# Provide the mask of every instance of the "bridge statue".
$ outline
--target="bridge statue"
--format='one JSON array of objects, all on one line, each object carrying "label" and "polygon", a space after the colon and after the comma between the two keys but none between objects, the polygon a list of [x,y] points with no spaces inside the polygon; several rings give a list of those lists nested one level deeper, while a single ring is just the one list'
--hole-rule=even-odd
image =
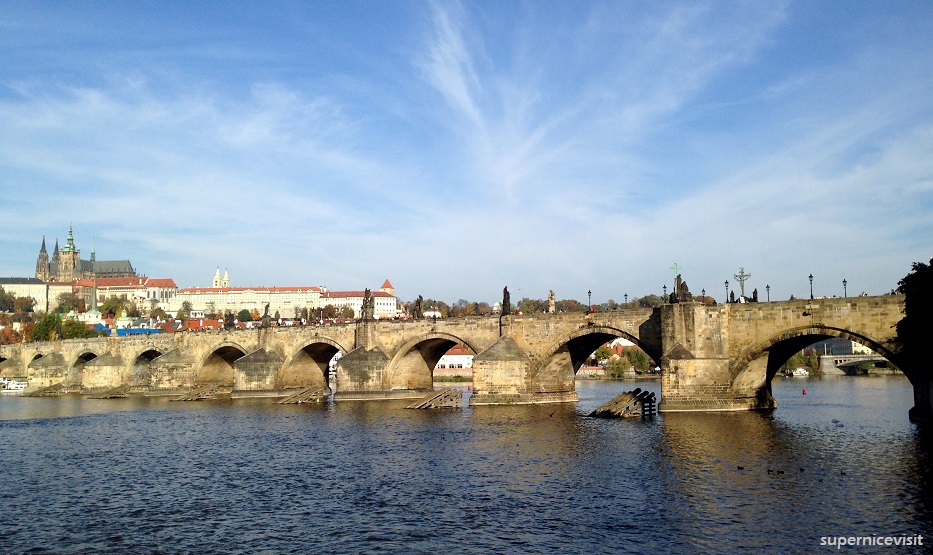
[{"label": "bridge statue", "polygon": [[555,294],[553,290],[550,290],[548,298],[548,312],[554,314],[556,311]]},{"label": "bridge statue", "polygon": [[361,311],[361,319],[367,321],[374,320],[374,301],[370,288],[365,288]]},{"label": "bridge statue", "polygon": [[261,326],[262,328],[266,328],[270,327],[271,323],[271,318],[269,314],[269,307],[270,307],[269,303],[266,303],[263,316],[262,315]]},{"label": "bridge statue", "polygon": [[413,319],[424,319],[423,309],[423,305],[424,301],[422,295],[419,295],[414,304],[412,315]]},{"label": "bridge statue", "polygon": [[510,295],[507,286],[503,290],[503,298],[501,315],[505,316],[506,315],[510,315],[512,311],[510,301]]}]

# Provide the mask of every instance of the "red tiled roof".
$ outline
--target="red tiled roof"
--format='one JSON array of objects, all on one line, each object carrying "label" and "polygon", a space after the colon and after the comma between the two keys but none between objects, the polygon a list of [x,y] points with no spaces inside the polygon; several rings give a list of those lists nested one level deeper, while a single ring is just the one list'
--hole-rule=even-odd
[{"label": "red tiled roof", "polygon": [[202,287],[196,287],[186,288],[179,291],[181,293],[214,293],[227,292],[248,291],[274,293],[297,292],[307,292],[320,291],[322,287],[314,286],[300,286],[298,287],[230,287],[224,288]]},{"label": "red tiled roof", "polygon": [[[321,298],[352,298],[357,297],[362,299],[365,295],[365,291],[328,291],[321,294]],[[387,293],[380,291],[371,291],[371,296],[374,297],[392,298],[393,296]]]},{"label": "red tiled roof", "polygon": [[458,344],[453,347],[447,351],[446,355],[473,355],[473,353],[460,344]]},{"label": "red tiled roof", "polygon": [[394,289],[394,288],[388,279],[386,279],[380,289],[384,289],[389,288]]}]

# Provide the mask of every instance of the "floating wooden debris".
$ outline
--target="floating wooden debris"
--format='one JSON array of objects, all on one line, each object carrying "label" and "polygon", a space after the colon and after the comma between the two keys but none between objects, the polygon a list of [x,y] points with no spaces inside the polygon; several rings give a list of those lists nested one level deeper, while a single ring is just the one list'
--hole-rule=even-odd
[{"label": "floating wooden debris", "polygon": [[449,408],[462,408],[462,390],[456,390],[452,388],[445,388],[445,389],[434,391],[422,398],[405,407],[408,409],[426,409]]},{"label": "floating wooden debris", "polygon": [[124,384],[96,394],[89,395],[87,399],[105,399],[126,398],[129,392],[130,386]]},{"label": "floating wooden debris", "polygon": [[31,392],[22,394],[25,397],[37,397],[58,396],[64,394],[65,392],[64,384],[60,382],[46,387],[41,388]]},{"label": "floating wooden debris", "polygon": [[313,386],[301,390],[278,401],[279,404],[296,404],[322,402],[328,397],[330,393],[329,389]]},{"label": "floating wooden debris", "polygon": [[616,417],[633,418],[631,417],[643,418],[656,415],[656,397],[654,393],[640,390],[642,389],[638,388],[630,392],[625,392],[619,395],[592,412],[589,416],[594,417],[612,418]]},{"label": "floating wooden debris", "polygon": [[193,389],[183,394],[179,397],[175,399],[170,399],[173,401],[191,401],[215,399],[218,395],[219,390],[219,386],[215,384],[210,384]]}]

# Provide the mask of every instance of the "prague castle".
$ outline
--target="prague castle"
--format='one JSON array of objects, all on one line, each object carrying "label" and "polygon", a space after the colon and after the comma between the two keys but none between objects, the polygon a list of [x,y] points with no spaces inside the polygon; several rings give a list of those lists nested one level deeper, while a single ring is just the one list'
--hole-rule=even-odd
[{"label": "prague castle", "polygon": [[81,260],[79,250],[75,245],[72,229],[70,225],[66,245],[60,249],[57,239],[53,253],[50,259],[46,246],[45,238],[43,238],[36,266],[36,277],[44,282],[69,282],[100,278],[136,277],[136,273],[129,260],[103,261],[96,261],[93,245],[91,251],[90,260]]}]

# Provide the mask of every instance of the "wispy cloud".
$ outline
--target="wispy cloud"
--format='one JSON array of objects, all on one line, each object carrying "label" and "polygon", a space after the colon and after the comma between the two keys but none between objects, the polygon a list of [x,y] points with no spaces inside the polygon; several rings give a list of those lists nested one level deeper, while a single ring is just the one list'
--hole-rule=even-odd
[{"label": "wispy cloud", "polygon": [[182,21],[208,22],[195,6],[166,18],[125,7],[118,15],[145,38],[131,45],[126,33],[107,32],[99,40],[81,31],[83,14],[57,34],[60,42],[43,50],[30,36],[50,31],[40,17],[18,17],[0,46],[13,55],[0,71],[0,236],[6,273],[31,274],[40,238],[64,232],[72,221],[85,249],[93,236],[100,257],[128,258],[149,274],[174,277],[183,285],[204,284],[219,264],[244,283],[316,283],[336,287],[362,287],[389,277],[406,297],[493,299],[507,282],[531,296],[593,289],[595,299],[658,292],[677,260],[693,288],[716,288],[741,265],[787,294],[804,269],[824,276],[851,268],[874,290],[884,290],[929,249],[931,185],[931,49],[919,14],[875,13],[842,21],[832,39],[851,41],[823,57],[806,47],[819,25],[804,19],[822,10],[784,3],[520,4],[438,2],[378,13],[363,23],[313,5],[300,6],[284,20],[261,14],[279,33],[254,30],[247,6],[201,38]]}]

